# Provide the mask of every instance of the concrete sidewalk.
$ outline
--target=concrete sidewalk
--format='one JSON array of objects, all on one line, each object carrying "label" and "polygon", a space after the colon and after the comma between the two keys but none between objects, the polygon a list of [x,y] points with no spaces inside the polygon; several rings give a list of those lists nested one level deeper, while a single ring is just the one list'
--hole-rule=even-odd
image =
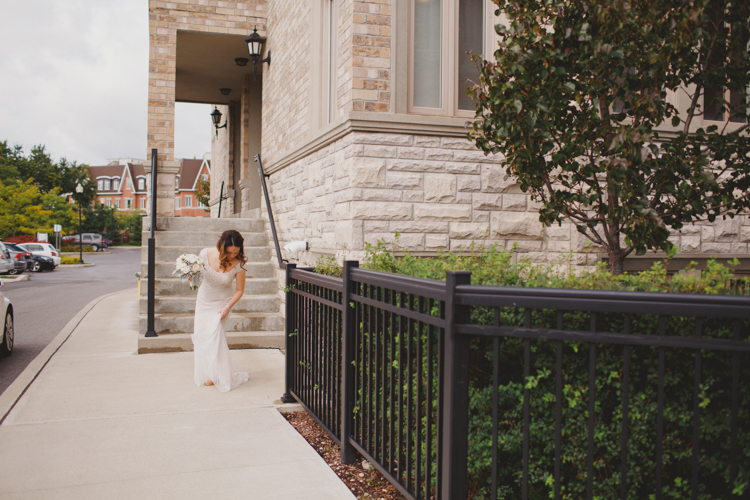
[{"label": "concrete sidewalk", "polygon": [[192,380],[193,354],[188,352],[137,355],[138,303],[135,290],[126,290],[98,299],[82,310],[0,398],[0,466],[0,499],[172,499],[246,498],[251,499],[354,499],[350,491],[277,410],[283,389],[284,356],[277,350],[231,350],[235,370],[250,371],[250,382],[224,395],[212,387],[196,387]]}]

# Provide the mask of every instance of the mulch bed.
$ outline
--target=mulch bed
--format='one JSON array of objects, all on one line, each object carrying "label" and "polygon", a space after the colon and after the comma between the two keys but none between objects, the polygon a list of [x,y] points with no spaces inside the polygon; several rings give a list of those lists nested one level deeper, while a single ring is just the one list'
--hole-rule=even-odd
[{"label": "mulch bed", "polygon": [[379,471],[372,467],[368,470],[363,469],[363,458],[358,454],[357,459],[352,465],[344,465],[340,463],[340,449],[321,427],[305,411],[282,414],[287,420],[307,441],[318,453],[358,499],[385,500],[406,500],[391,483],[385,479]]}]

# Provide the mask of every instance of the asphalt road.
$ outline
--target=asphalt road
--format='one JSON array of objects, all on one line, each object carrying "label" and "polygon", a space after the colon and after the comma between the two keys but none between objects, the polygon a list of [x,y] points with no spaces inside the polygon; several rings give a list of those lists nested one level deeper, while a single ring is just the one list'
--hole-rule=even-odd
[{"label": "asphalt road", "polygon": [[94,267],[74,268],[57,268],[53,271],[29,273],[31,281],[5,284],[1,290],[13,302],[15,320],[15,346],[11,356],[0,360],[0,394],[4,391],[29,364],[82,308],[97,297],[125,289],[137,289],[137,280],[133,274],[140,271],[140,247],[135,247],[112,248],[109,253],[84,254],[84,261],[94,263]]}]

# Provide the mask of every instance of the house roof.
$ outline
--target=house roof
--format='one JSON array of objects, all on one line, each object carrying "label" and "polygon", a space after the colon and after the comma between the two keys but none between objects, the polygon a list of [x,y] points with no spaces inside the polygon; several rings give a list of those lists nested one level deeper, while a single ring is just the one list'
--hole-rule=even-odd
[{"label": "house roof", "polygon": [[201,168],[203,161],[202,159],[183,159],[181,162],[181,166],[179,174],[180,176],[178,189],[183,190],[192,190],[197,176]]},{"label": "house roof", "polygon": [[122,165],[115,164],[113,165],[97,166],[93,166],[89,167],[90,176],[94,180],[100,177],[122,177],[124,170]]}]

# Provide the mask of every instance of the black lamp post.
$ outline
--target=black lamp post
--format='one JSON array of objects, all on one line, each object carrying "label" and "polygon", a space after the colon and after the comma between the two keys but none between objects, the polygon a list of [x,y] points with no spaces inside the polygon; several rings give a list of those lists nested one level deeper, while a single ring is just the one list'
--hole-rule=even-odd
[{"label": "black lamp post", "polygon": [[220,111],[215,107],[214,111],[211,114],[212,121],[215,126],[216,130],[216,135],[218,138],[218,129],[223,128],[227,126],[226,120],[224,124],[224,125],[219,126],[219,124],[221,120],[222,115]]},{"label": "black lamp post", "polygon": [[81,221],[81,200],[83,191],[83,187],[80,182],[76,186],[75,190],[78,195],[78,205],[79,225],[78,229],[79,229],[78,233],[79,241],[79,264],[83,264],[82,253],[82,244]]},{"label": "black lamp post", "polygon": [[250,57],[253,62],[253,69],[254,81],[256,77],[256,70],[258,62],[262,63],[267,62],[270,67],[271,57],[271,51],[269,50],[265,59],[261,59],[266,38],[258,35],[256,27],[253,32],[245,41],[247,43]]}]

